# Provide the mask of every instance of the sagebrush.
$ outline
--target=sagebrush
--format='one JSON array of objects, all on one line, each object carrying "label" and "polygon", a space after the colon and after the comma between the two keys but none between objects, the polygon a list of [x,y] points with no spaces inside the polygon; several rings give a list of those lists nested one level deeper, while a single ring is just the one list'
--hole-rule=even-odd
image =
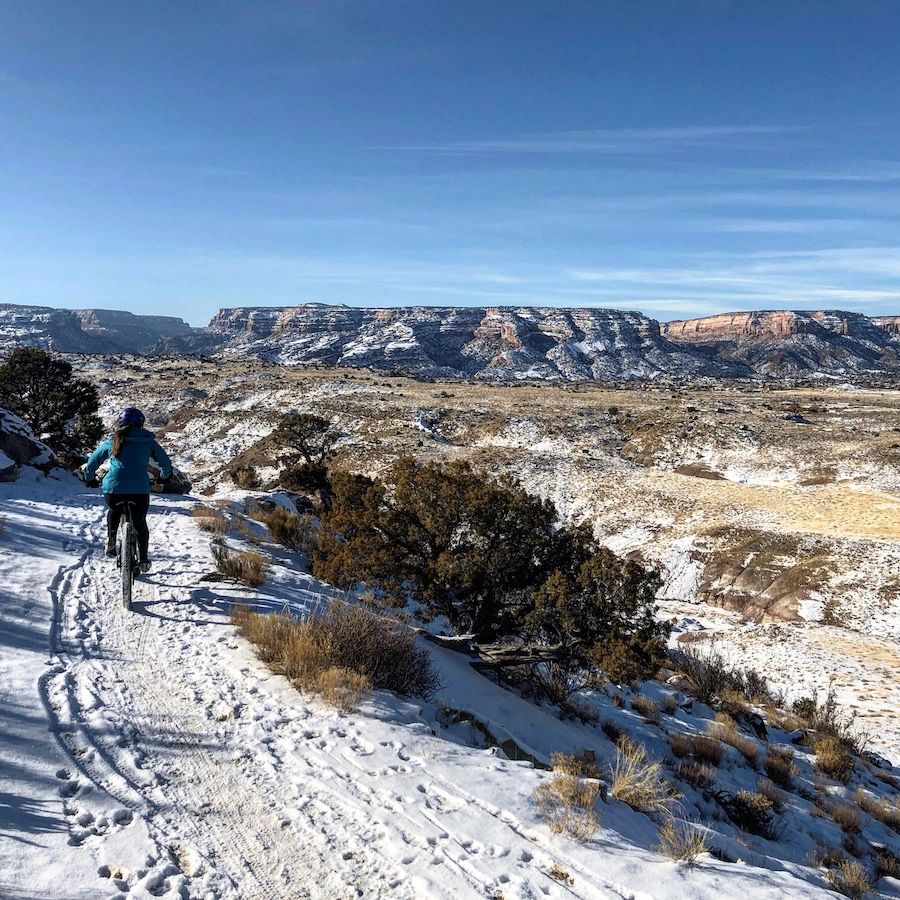
[{"label": "sagebrush", "polygon": [[659,851],[672,860],[690,865],[695,861],[698,856],[708,850],[704,835],[695,825],[682,819],[671,817],[666,819],[659,831]]},{"label": "sagebrush", "polygon": [[230,550],[223,542],[214,541],[211,548],[217,571],[226,578],[233,580],[252,587],[258,587],[265,582],[269,566],[269,562],[267,558],[258,552],[249,550],[237,551]]},{"label": "sagebrush", "polygon": [[557,833],[564,833],[576,840],[585,841],[591,838],[599,826],[595,805],[599,790],[599,784],[571,774],[560,773],[554,775],[550,780],[542,782],[533,793],[533,799],[552,832]]},{"label": "sagebrush", "polygon": [[610,774],[610,793],[617,799],[640,811],[651,813],[665,813],[670,811],[678,799],[678,795],[670,783],[664,780],[662,766],[659,762],[649,760],[643,747],[623,735],[619,739],[616,749],[616,756]]},{"label": "sagebrush", "polygon": [[432,697],[441,684],[431,664],[427,650],[417,647],[414,633],[379,615],[357,606],[335,602],[324,613],[302,619],[283,613],[258,614],[241,605],[233,608],[231,617],[248,639],[256,645],[259,656],[277,672],[286,676],[300,689],[322,694],[321,674],[336,668],[365,677],[373,687],[390,690],[402,696]]}]

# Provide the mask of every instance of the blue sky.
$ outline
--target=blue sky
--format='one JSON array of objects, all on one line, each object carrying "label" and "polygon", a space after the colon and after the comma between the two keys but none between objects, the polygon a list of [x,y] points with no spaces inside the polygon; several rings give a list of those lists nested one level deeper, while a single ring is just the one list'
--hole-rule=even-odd
[{"label": "blue sky", "polygon": [[605,306],[638,309],[660,320],[752,308],[840,308],[870,313],[900,313],[900,1],[564,0],[241,2],[40,2],[0,6],[0,302],[109,307],[176,315],[203,324],[219,306],[338,302],[359,305],[433,304]]}]

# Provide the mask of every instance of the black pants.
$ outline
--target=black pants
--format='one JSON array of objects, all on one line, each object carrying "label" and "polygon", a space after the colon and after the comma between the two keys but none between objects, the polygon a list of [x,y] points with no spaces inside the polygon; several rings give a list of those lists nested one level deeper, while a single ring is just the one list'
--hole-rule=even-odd
[{"label": "black pants", "polygon": [[103,495],[109,509],[107,514],[108,540],[109,545],[114,544],[120,521],[125,512],[124,503],[129,501],[133,503],[132,510],[132,519],[138,539],[140,558],[142,562],[148,560],[149,530],[146,519],[149,508],[150,498],[149,494],[135,494],[116,493]]}]

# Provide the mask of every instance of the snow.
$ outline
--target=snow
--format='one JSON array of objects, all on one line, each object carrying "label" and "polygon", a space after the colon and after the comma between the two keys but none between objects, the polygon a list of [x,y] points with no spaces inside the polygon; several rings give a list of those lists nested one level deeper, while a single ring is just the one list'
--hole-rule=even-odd
[{"label": "snow", "polygon": [[[599,803],[601,830],[583,845],[549,832],[530,796],[550,773],[513,759],[463,724],[449,723],[447,709],[466,713],[481,721],[499,743],[509,739],[542,762],[554,751],[593,750],[603,769],[614,750],[600,728],[563,719],[474,672],[462,654],[426,643],[444,683],[435,702],[406,701],[378,690],[353,714],[340,714],[270,673],[228,621],[229,605],[240,600],[264,611],[289,607],[299,615],[338,599],[336,591],[301,571],[296,556],[265,544],[274,559],[268,582],[255,592],[203,578],[212,568],[208,538],[189,515],[194,499],[153,496],[150,522],[155,569],[137,584],[135,609],[127,613],[118,602],[116,565],[99,554],[104,523],[100,497],[72,483],[36,477],[0,487],[0,511],[7,524],[0,545],[0,813],[0,897],[269,898],[273,897],[482,898],[812,898],[826,895],[822,874],[805,863],[816,833],[839,843],[835,825],[813,819],[807,802],[795,796],[785,813],[786,837],[776,844],[739,833],[711,816],[697,793],[683,785],[685,815],[705,820],[714,839],[737,863],[703,856],[695,868],[677,867],[655,850],[659,832],[653,820],[611,798]],[[666,751],[662,732],[602,692],[584,698],[605,718],[640,738],[659,757]],[[688,732],[701,728],[711,712],[703,708],[691,716],[680,710],[666,718],[666,728]],[[726,784],[743,784],[749,771],[729,758],[721,771]],[[869,838],[892,841],[881,826],[866,825]],[[797,756],[803,778],[812,778],[805,752]],[[658,698],[664,689],[653,682],[642,689]],[[563,870],[572,880],[565,884],[550,873]]]}]

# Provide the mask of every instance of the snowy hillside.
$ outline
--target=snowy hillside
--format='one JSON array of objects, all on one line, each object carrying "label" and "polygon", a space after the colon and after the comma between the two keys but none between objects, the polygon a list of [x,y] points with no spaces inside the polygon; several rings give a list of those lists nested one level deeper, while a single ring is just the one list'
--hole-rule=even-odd
[{"label": "snowy hillside", "polygon": [[[261,547],[273,561],[267,582],[255,591],[204,578],[212,569],[209,536],[197,527],[190,498],[155,498],[151,515],[155,569],[138,584],[136,608],[128,614],[118,603],[116,563],[101,556],[102,500],[72,480],[29,473],[0,489],[0,624],[5,649],[0,659],[0,812],[0,896],[8,898],[180,897],[185,898],[375,897],[806,898],[829,896],[820,847],[839,848],[849,840],[831,817],[837,804],[852,801],[857,789],[895,799],[898,773],[858,764],[847,786],[815,773],[811,750],[791,744],[791,735],[770,725],[767,745],[793,752],[796,765],[795,792],[784,792],[771,839],[738,830],[706,790],[676,776],[675,735],[688,739],[709,727],[714,713],[673,687],[651,681],[641,689],[665,711],[656,719],[631,707],[637,693],[610,689],[584,698],[598,712],[598,725],[561,719],[476,673],[461,654],[425,643],[444,684],[433,702],[408,702],[379,690],[355,712],[341,715],[271,674],[228,620],[229,605],[237,600],[267,611],[288,607],[302,615],[331,601],[335,592],[304,573],[301,559],[269,542]],[[604,783],[617,754],[609,735],[623,730],[663,764],[682,796],[677,807],[711,847],[690,867],[674,863],[659,852],[659,820],[608,795],[595,803],[600,829],[584,843],[550,832],[531,795],[554,775],[528,762],[516,762],[465,721],[467,716],[481,721],[499,742],[510,739],[541,765],[555,752],[592,751]],[[723,746],[715,790],[755,790],[763,775],[732,747]],[[900,851],[900,835],[868,815],[853,842]],[[225,504],[235,526],[242,519],[239,493]],[[884,877],[878,887],[897,897],[900,883]]]}]

